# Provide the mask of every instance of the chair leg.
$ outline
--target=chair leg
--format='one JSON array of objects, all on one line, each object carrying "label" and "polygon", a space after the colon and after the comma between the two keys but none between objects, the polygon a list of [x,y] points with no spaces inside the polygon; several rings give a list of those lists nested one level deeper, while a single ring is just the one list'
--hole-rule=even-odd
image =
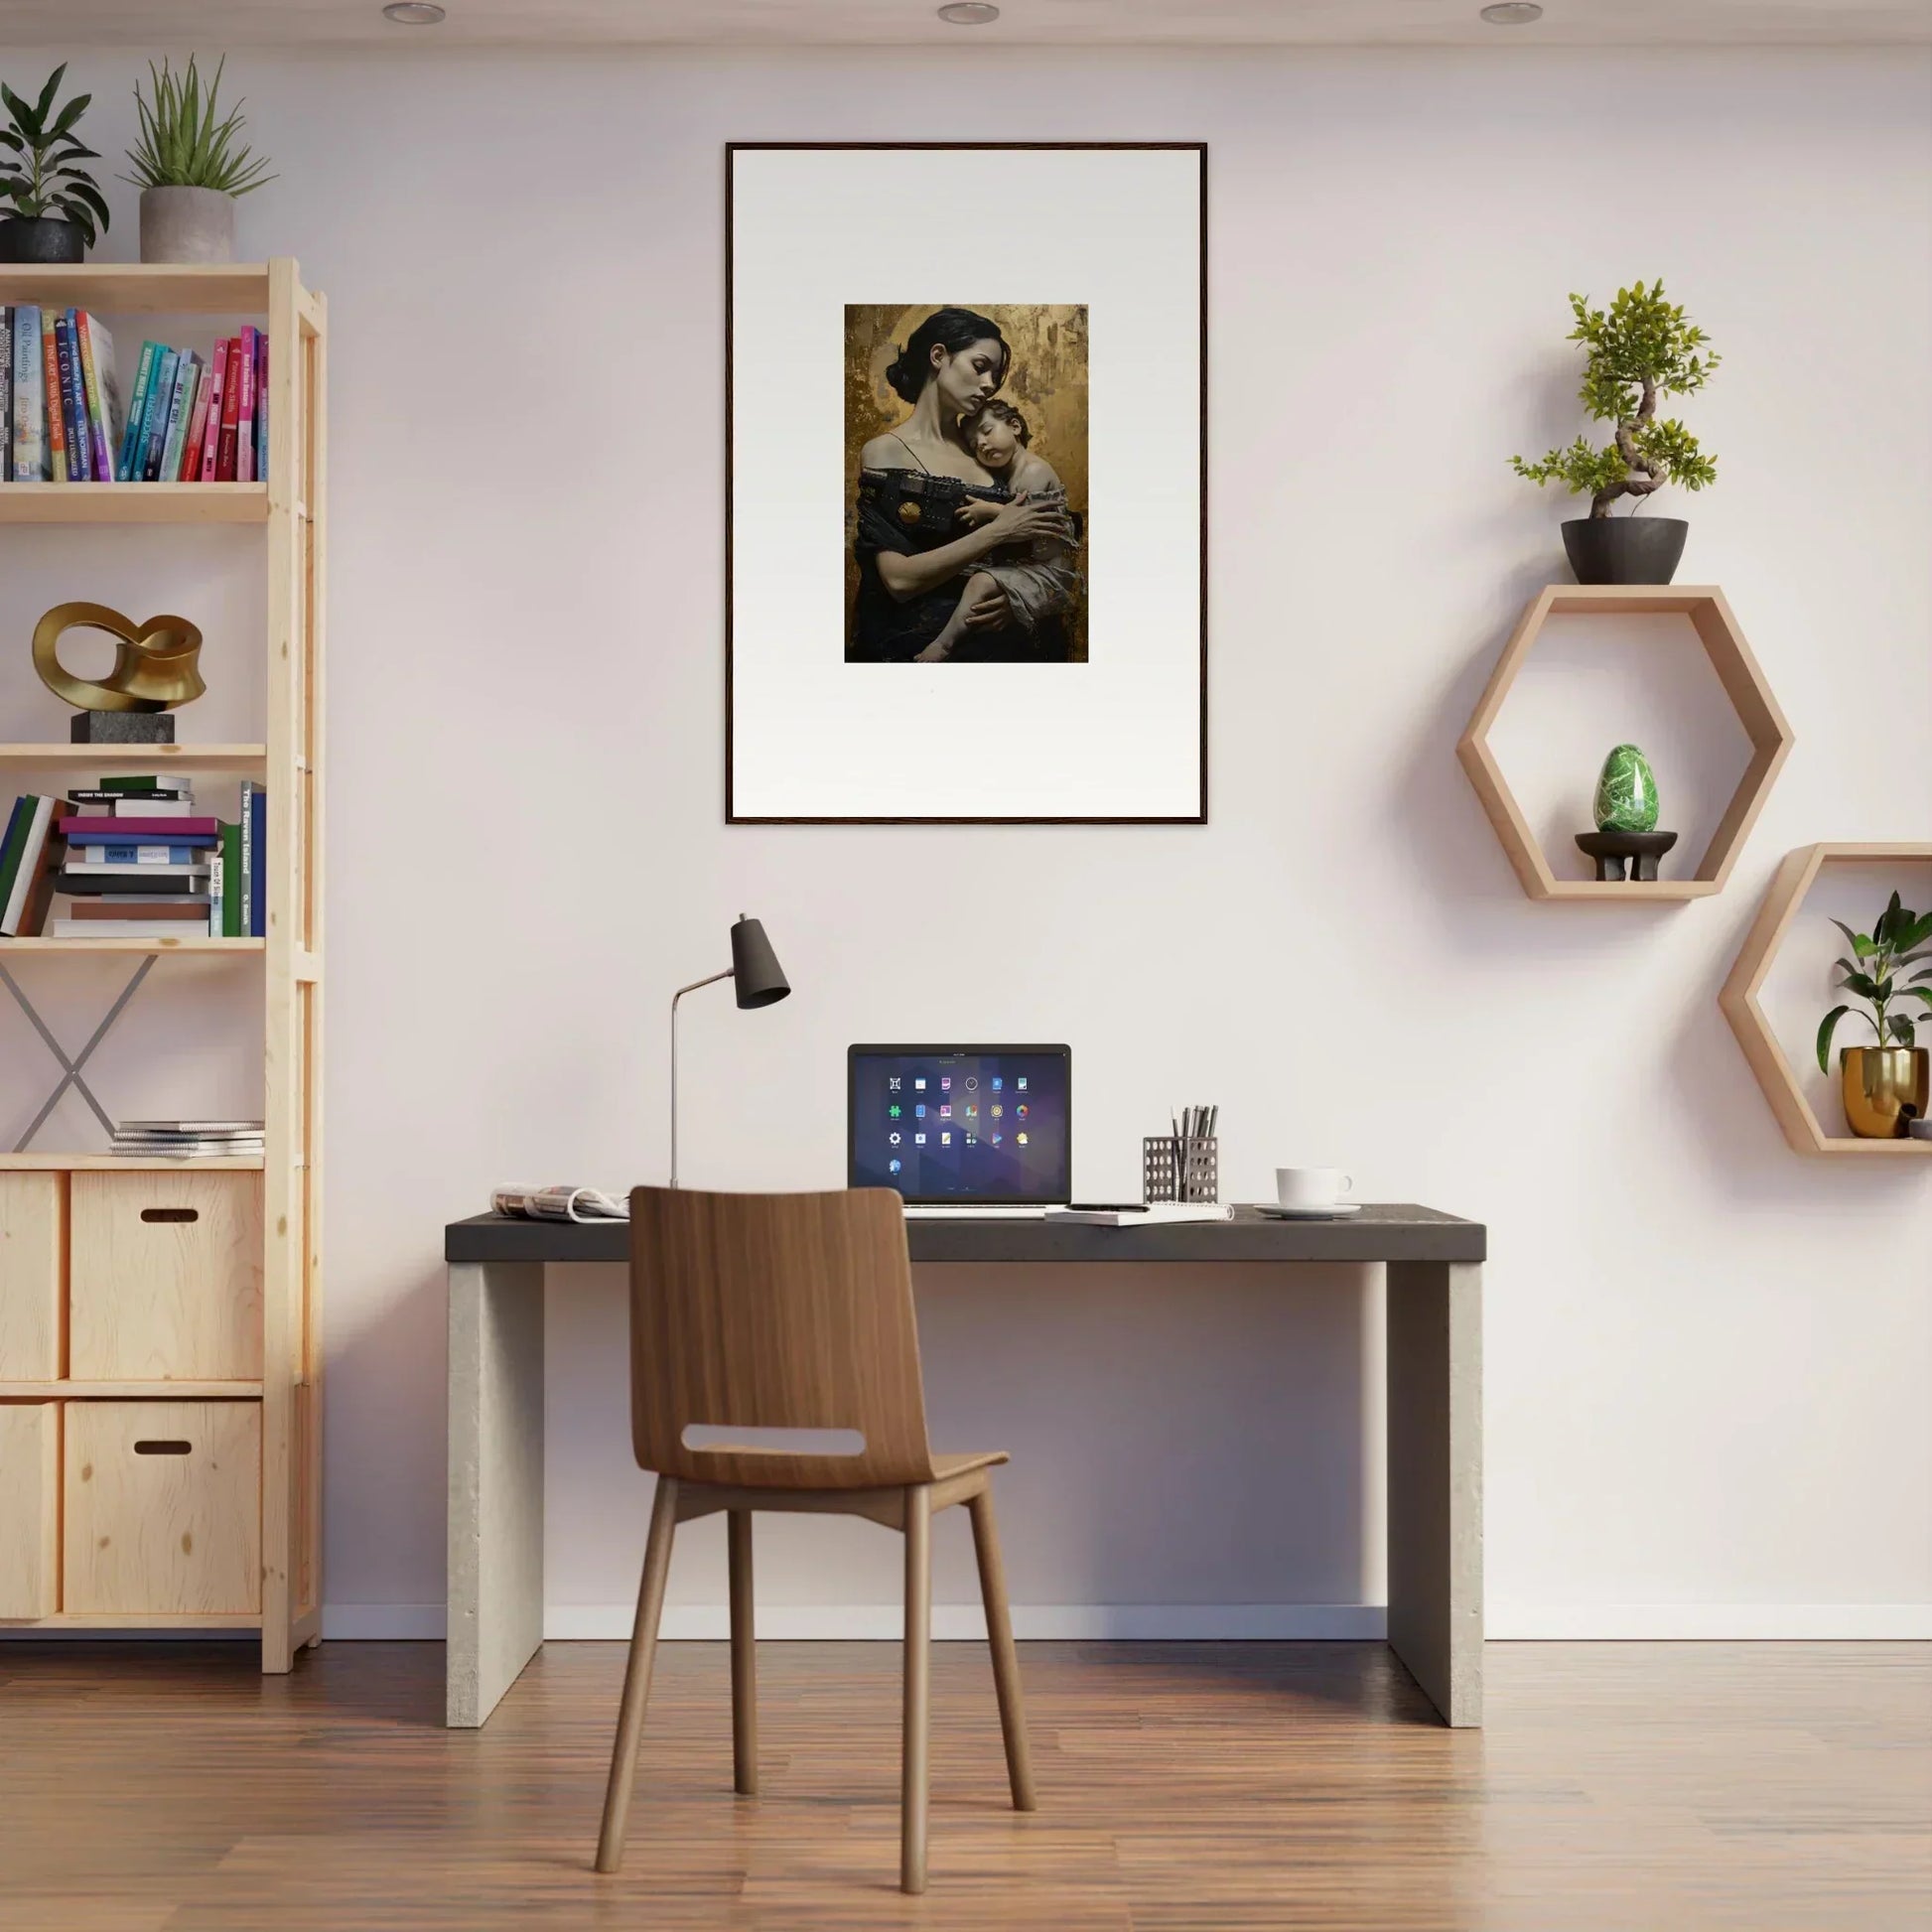
[{"label": "chair leg", "polygon": [[910,1894],[924,1893],[926,1886],[930,1707],[930,1572],[931,1514],[929,1485],[909,1485],[905,1491],[905,1536],[901,1824],[901,1891]]},{"label": "chair leg", "polygon": [[1017,1653],[1011,1628],[1005,1570],[996,1525],[990,1486],[968,1499],[1014,1809],[1031,1812],[1036,1809]]},{"label": "chair leg", "polygon": [[758,1794],[757,1705],[753,1552],[753,1514],[748,1510],[728,1511],[728,1539],[734,1773],[735,1790],[742,1795]]},{"label": "chair leg", "polygon": [[678,1485],[675,1479],[660,1475],[657,1482],[603,1818],[596,1863],[598,1872],[616,1872],[621,1863],[641,1731],[676,1523]]}]

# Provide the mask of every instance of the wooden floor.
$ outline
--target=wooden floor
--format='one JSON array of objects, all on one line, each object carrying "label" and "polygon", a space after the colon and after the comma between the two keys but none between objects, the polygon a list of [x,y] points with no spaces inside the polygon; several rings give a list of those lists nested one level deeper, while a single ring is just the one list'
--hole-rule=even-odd
[{"label": "wooden floor", "polygon": [[727,1653],[722,1645],[669,1644],[660,1653],[625,1872],[599,1880],[590,1867],[623,1658],[620,1645],[558,1644],[541,1654],[483,1731],[443,1730],[441,1646],[335,1644],[305,1657],[292,1678],[261,1680],[246,1648],[177,1644],[0,1643],[0,1932],[360,1932],[364,1928],[944,1928],[1233,1932],[1244,1927],[1484,1928],[1486,1932],[1681,1932],[1718,1926],[1776,1932],[1932,1927],[1932,1645],[1490,1645],[1486,1730],[1447,1731],[1380,1645],[1023,1645],[1042,1809],[1029,1818],[1011,1813],[984,1648],[935,1646],[931,1891],[918,1901],[897,1893],[897,1649],[886,1645],[770,1644],[760,1652],[762,1797],[732,1796]]}]

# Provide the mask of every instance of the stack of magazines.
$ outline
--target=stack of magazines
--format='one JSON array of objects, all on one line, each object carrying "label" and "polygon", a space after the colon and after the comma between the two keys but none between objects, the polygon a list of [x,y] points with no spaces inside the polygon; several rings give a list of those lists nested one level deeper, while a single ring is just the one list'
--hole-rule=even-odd
[{"label": "stack of magazines", "polygon": [[263,1121],[166,1120],[120,1121],[115,1131],[111,1152],[119,1156],[149,1159],[202,1159],[223,1157],[260,1157],[264,1151],[264,1125]]},{"label": "stack of magazines", "polygon": [[492,1190],[491,1210],[499,1216],[578,1222],[628,1220],[628,1200],[585,1185],[554,1184],[535,1187],[509,1186]]}]

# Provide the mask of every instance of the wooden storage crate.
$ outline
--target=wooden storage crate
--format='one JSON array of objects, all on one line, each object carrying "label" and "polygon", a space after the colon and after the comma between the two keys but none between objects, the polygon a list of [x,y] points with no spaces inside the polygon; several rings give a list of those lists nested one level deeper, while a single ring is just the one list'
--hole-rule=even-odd
[{"label": "wooden storage crate", "polygon": [[47,1403],[0,1403],[0,1618],[32,1619],[52,1615],[59,1606],[59,1471],[61,1404]]},{"label": "wooden storage crate", "polygon": [[222,1615],[259,1612],[261,1604],[260,1481],[261,1407],[253,1401],[144,1402],[71,1402],[65,1405],[65,1538],[63,1609],[67,1615],[210,1613]]},{"label": "wooden storage crate", "polygon": [[67,1252],[67,1176],[61,1173],[0,1172],[0,1382],[56,1379],[62,1373],[61,1348]]},{"label": "wooden storage crate", "polygon": [[260,1379],[262,1372],[262,1176],[256,1173],[145,1172],[79,1172],[70,1175],[69,1378],[76,1381]]}]

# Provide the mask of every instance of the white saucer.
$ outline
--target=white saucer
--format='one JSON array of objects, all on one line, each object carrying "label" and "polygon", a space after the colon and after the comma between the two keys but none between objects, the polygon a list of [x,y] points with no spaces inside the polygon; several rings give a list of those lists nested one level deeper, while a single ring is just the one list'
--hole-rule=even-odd
[{"label": "white saucer", "polygon": [[1362,1202],[1340,1202],[1328,1207],[1284,1207],[1276,1203],[1253,1203],[1254,1211],[1266,1218],[1286,1220],[1315,1220],[1353,1216],[1361,1211]]}]

